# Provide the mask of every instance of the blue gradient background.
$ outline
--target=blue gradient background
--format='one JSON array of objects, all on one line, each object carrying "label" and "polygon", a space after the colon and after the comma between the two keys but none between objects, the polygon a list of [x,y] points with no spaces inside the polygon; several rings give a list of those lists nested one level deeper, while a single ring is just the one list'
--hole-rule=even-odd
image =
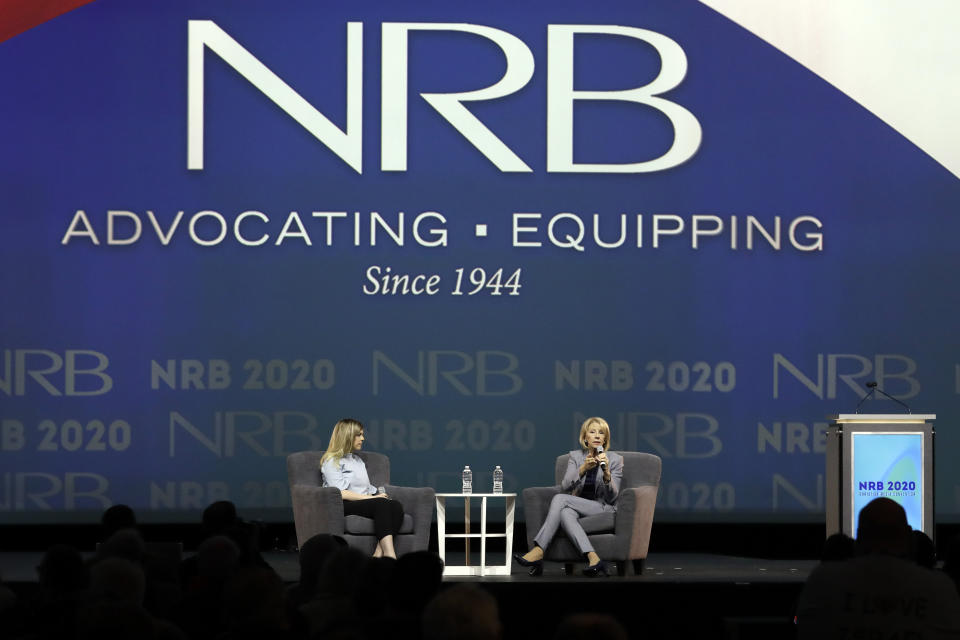
[{"label": "blue gradient background", "polygon": [[[960,189],[957,178],[844,94],[746,31],[694,1],[601,2],[371,3],[343,6],[307,1],[99,0],[0,44],[0,349],[92,349],[108,355],[115,388],[103,397],[52,397],[33,383],[24,396],[0,394],[0,418],[26,424],[28,447],[0,452],[0,506],[18,520],[44,519],[41,508],[10,508],[11,473],[90,472],[110,479],[109,499],[176,520],[178,510],[151,504],[150,483],[224,481],[242,508],[273,507],[270,517],[288,518],[284,504],[258,504],[244,483],[285,484],[284,454],[317,443],[293,436],[265,456],[239,445],[235,456],[217,456],[179,431],[175,458],[169,455],[171,411],[212,435],[217,411],[300,412],[313,417],[321,445],[338,417],[351,414],[367,422],[370,447],[391,455],[394,482],[454,490],[463,464],[471,464],[479,488],[486,469],[503,465],[508,490],[551,482],[553,457],[572,448],[582,415],[605,415],[613,427],[613,447],[655,451],[665,459],[659,518],[805,519],[822,517],[823,456],[812,441],[779,451],[759,446],[758,426],[794,420],[812,428],[828,414],[852,410],[862,394],[840,382],[835,397],[819,397],[781,369],[777,398],[771,380],[773,356],[780,353],[816,381],[818,356],[899,354],[916,361],[920,393],[894,377],[880,385],[948,426],[956,422],[957,289],[949,283],[955,269]],[[665,96],[693,112],[703,128],[703,143],[692,160],[665,172],[624,175],[548,174],[545,169],[547,24],[625,24],[664,33],[682,46],[690,66],[685,81]],[[506,29],[529,45],[537,63],[532,81],[516,94],[469,109],[534,169],[532,174],[502,174],[415,94],[473,89],[491,84],[503,74],[503,56],[492,43],[460,33],[416,33],[411,37],[408,172],[380,172],[380,22],[468,22]],[[187,23],[189,19],[211,19],[338,125],[344,124],[346,21],[364,22],[364,174],[358,175],[216,56],[206,55],[206,164],[203,172],[186,171]],[[824,224],[824,251],[729,250],[726,234],[692,250],[688,235],[641,248],[565,250],[546,243],[546,221],[559,211],[600,216],[612,231],[622,214],[654,213],[756,216],[765,224],[811,214]],[[421,396],[391,375],[372,393],[372,353],[378,350],[413,374],[421,350],[504,351],[517,356],[523,389],[511,396],[465,396],[441,382],[437,395]],[[659,156],[672,141],[672,128],[663,115],[630,103],[577,102],[574,144],[578,161],[628,162]],[[325,247],[313,211],[440,212],[447,218],[448,247],[351,246],[349,231]],[[455,267],[523,268],[521,296],[364,297],[363,272],[373,263],[406,272],[440,273],[449,288]],[[660,61],[650,46],[625,38],[579,37],[575,62],[576,88],[608,90],[645,84],[656,75]],[[36,425],[42,420],[128,420],[133,444],[124,452],[36,452]],[[251,208],[269,214],[271,242],[261,247],[196,246],[185,235],[188,216],[208,208],[231,218]],[[241,390],[246,360],[333,359],[337,369],[332,390]],[[735,365],[736,389],[723,392],[647,391],[649,361]],[[150,389],[150,360],[228,359],[234,383],[224,391]],[[555,361],[629,360],[635,381],[628,391],[555,389]],[[142,240],[129,248],[60,241],[77,209],[85,209],[103,243],[108,208],[137,211],[145,221]],[[449,447],[453,420],[507,421],[510,437],[524,419],[536,425],[531,448]],[[384,420],[429,421],[434,445],[419,451],[382,435]],[[710,415],[723,448],[711,457],[707,438],[677,439],[679,414]],[[540,248],[511,247],[511,214],[542,211]],[[955,519],[958,473],[946,464],[937,466],[938,511]],[[272,246],[291,210],[299,211],[315,239],[311,248],[294,239]],[[166,225],[180,209],[186,216],[169,246],[160,246],[143,213],[149,209]],[[624,422],[631,412],[669,415],[674,429],[659,436],[660,418],[643,415],[631,429]],[[957,448],[955,430],[942,428],[937,444],[941,456]],[[886,400],[870,400],[864,409],[884,413],[899,409]],[[474,237],[477,223],[489,225],[489,238]]]}]

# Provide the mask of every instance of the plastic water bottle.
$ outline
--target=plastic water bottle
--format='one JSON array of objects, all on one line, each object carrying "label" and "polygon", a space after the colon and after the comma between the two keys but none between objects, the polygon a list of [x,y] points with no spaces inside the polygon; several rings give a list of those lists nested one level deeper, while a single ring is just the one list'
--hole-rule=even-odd
[{"label": "plastic water bottle", "polygon": [[501,494],[503,491],[503,472],[500,466],[498,464],[493,472],[493,494]]},{"label": "plastic water bottle", "polygon": [[472,493],[472,472],[468,464],[464,469],[462,473],[462,493],[467,494]]}]

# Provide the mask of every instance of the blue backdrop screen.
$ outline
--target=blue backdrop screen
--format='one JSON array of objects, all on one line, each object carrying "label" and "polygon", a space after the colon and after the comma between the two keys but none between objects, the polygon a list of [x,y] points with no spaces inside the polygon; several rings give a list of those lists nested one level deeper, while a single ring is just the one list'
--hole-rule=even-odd
[{"label": "blue backdrop screen", "polygon": [[[486,3],[160,0],[98,0],[0,43],[0,507],[5,522],[90,517],[114,502],[130,504],[147,519],[181,519],[217,499],[233,499],[245,514],[290,518],[284,456],[295,450],[324,448],[336,419],[350,415],[366,423],[367,447],[391,456],[393,482],[456,490],[463,465],[472,466],[476,490],[489,486],[494,465],[504,467],[507,491],[552,483],[553,460],[574,447],[582,419],[599,414],[612,425],[612,448],[655,452],[664,460],[658,519],[822,519],[826,415],[852,410],[870,381],[919,410],[938,413],[940,455],[956,448],[958,290],[948,280],[956,265],[958,178],[842,91],[734,22],[694,0]],[[937,466],[937,507],[943,517],[956,517],[958,471]],[[888,414],[898,408],[880,397],[863,408]]]}]

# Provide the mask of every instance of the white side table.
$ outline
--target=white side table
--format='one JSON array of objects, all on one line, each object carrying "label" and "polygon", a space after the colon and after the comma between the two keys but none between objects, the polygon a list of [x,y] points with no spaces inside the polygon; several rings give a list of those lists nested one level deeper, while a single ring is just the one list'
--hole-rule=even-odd
[{"label": "white side table", "polygon": [[[477,576],[510,575],[511,569],[515,503],[516,493],[436,493],[439,556],[444,560],[444,575],[459,576]],[[446,498],[463,498],[465,507],[465,534],[446,534]],[[505,499],[505,533],[488,533],[487,528],[487,507],[489,499]],[[446,563],[446,538],[465,538],[466,550],[466,564],[450,566]],[[505,538],[506,548],[506,559],[503,565],[486,565],[486,541],[490,538]],[[470,502],[471,498],[479,498],[481,502],[481,520],[479,533],[470,533]],[[469,566],[469,543],[472,538],[480,538],[480,566]]]}]

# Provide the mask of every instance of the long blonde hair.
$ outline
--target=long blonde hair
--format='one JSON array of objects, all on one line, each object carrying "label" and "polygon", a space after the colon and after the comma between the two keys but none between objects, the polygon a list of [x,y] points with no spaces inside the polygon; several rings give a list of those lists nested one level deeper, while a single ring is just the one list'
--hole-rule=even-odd
[{"label": "long blonde hair", "polygon": [[363,432],[364,428],[363,424],[357,420],[350,418],[345,418],[338,421],[334,427],[327,449],[322,457],[320,462],[321,467],[329,458],[336,462],[346,455],[353,452],[355,438]]},{"label": "long blonde hair", "polygon": [[579,439],[582,449],[586,450],[590,448],[586,442],[586,436],[590,427],[597,426],[604,434],[605,441],[603,446],[605,450],[609,450],[611,436],[609,424],[603,418],[597,417],[590,417],[584,421],[581,427]]}]

